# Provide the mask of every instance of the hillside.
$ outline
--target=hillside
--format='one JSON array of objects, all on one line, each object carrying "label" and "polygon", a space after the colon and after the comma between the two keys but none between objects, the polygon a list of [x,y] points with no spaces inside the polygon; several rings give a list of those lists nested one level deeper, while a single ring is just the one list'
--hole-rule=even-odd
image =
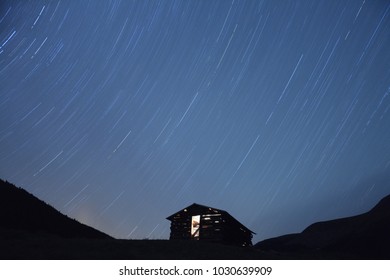
[{"label": "hillside", "polygon": [[42,236],[55,236],[63,238],[90,238],[105,239],[111,237],[97,230],[83,224],[62,214],[51,206],[40,200],[23,189],[17,187],[0,179],[0,237],[5,237],[15,235]]},{"label": "hillside", "polygon": [[314,255],[326,258],[378,259],[390,259],[390,195],[382,199],[373,209],[366,213],[359,215],[350,217],[315,223],[306,228],[303,232],[295,234],[290,234],[265,240],[260,242],[255,245],[256,248],[266,252],[276,252],[279,254],[287,254],[291,256],[295,255],[309,258]]}]

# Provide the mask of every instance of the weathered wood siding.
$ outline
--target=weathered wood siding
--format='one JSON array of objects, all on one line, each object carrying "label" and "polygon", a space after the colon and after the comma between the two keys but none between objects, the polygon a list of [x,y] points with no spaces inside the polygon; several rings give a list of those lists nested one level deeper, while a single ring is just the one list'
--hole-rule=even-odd
[{"label": "weathered wood siding", "polygon": [[[170,239],[193,239],[243,246],[248,246],[252,245],[251,240],[253,236],[252,232],[240,223],[233,217],[225,211],[209,207],[196,204],[194,204],[182,210],[167,218],[171,221],[171,230]],[[200,214],[199,236],[195,237],[191,235],[191,229],[192,217]]]}]

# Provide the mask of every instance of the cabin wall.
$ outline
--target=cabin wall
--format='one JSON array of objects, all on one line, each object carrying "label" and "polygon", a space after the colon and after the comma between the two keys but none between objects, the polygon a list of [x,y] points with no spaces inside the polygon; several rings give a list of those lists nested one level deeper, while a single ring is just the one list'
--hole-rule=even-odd
[{"label": "cabin wall", "polygon": [[[223,213],[187,213],[183,212],[174,216],[171,222],[171,231],[170,238],[171,240],[178,239],[196,239],[213,242],[242,246],[248,246],[252,245],[251,238],[252,240],[252,233],[242,228],[240,224],[229,215],[223,215]],[[201,215],[200,222],[199,237],[196,238],[191,235],[191,228],[192,216],[196,215]]]},{"label": "cabin wall", "polygon": [[214,241],[221,241],[223,240],[224,230],[224,220],[222,215],[218,213],[214,213],[210,214],[209,213],[207,214],[203,214],[201,217],[201,221],[200,238],[201,240]]},{"label": "cabin wall", "polygon": [[170,230],[171,228],[170,238],[171,240],[176,239],[191,239],[191,216],[185,215],[176,215],[171,222],[171,225]]}]

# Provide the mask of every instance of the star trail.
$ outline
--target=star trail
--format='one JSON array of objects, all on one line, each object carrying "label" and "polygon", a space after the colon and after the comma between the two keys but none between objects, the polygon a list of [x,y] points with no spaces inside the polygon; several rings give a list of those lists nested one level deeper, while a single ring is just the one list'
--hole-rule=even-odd
[{"label": "star trail", "polygon": [[165,239],[169,237],[169,222],[164,218],[195,202],[226,210],[257,234],[253,241],[302,230],[311,223],[360,213],[369,209],[382,197],[390,192],[390,2],[378,0],[368,1],[274,1],[216,1],[145,1],[23,1],[13,0],[0,3],[0,177],[26,189],[67,215],[118,238],[144,239]]}]

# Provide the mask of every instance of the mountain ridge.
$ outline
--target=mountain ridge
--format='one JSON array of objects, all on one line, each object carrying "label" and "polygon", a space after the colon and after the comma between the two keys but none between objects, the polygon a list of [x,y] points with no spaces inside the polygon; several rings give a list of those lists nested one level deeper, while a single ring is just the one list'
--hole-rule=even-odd
[{"label": "mountain ridge", "polygon": [[113,238],[108,235],[67,216],[63,214],[56,209],[45,202],[39,199],[24,189],[18,187],[6,181],[0,180],[0,227],[3,234],[14,232],[24,232],[31,236],[35,235],[40,236],[44,235],[49,236],[57,236],[63,238],[95,238],[100,239]]},{"label": "mountain ridge", "polygon": [[255,244],[255,248],[265,251],[272,251],[282,253],[292,253],[309,254],[314,253],[318,254],[322,253],[327,254],[344,254],[366,259],[389,257],[390,247],[390,194],[380,200],[371,210],[362,214],[332,220],[317,222],[310,225],[300,233],[294,233],[268,239],[259,242]]}]

